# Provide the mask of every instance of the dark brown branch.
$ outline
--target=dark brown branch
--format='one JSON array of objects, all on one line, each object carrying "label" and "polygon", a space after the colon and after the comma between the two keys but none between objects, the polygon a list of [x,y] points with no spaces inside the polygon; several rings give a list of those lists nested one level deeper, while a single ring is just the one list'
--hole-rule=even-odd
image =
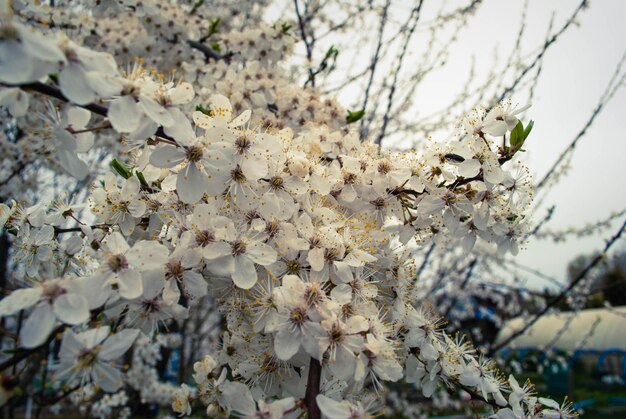
[{"label": "dark brown branch", "polygon": [[313,34],[311,34],[310,40],[306,32],[305,25],[305,20],[310,22],[310,19],[302,14],[299,7],[298,0],[294,0],[294,5],[297,18],[298,22],[299,30],[301,38],[305,45],[307,61],[308,63],[308,77],[307,84],[309,81],[314,88],[315,86],[315,73],[312,67],[313,52],[313,48],[315,41]]},{"label": "dark brown branch", "polygon": [[26,349],[21,349],[12,357],[6,360],[0,364],[0,373],[11,367],[17,365],[21,361],[27,358],[31,355],[37,352],[48,345],[56,338],[57,334],[64,330],[66,326],[62,325],[55,329],[44,343],[34,348]]},{"label": "dark brown branch", "polygon": [[192,40],[188,40],[187,43],[193,48],[203,53],[206,59],[222,60],[228,60],[235,54],[231,53],[221,54],[209,46],[197,41]]},{"label": "dark brown branch", "polygon": [[[26,91],[31,90],[60,100],[66,102],[70,102],[70,100],[64,96],[62,92],[57,88],[41,82],[37,82],[33,83],[30,83],[18,85],[9,85],[12,87],[18,87]],[[100,104],[94,103],[83,105],[73,104],[75,105],[88,110],[100,116],[106,117],[108,113],[108,108]],[[165,133],[163,127],[159,127],[154,135],[175,142],[177,141]]]},{"label": "dark brown branch", "polygon": [[308,419],[321,419],[321,413],[316,401],[316,397],[319,393],[320,389],[322,367],[319,361],[313,358],[310,359],[305,400],[308,412]]}]

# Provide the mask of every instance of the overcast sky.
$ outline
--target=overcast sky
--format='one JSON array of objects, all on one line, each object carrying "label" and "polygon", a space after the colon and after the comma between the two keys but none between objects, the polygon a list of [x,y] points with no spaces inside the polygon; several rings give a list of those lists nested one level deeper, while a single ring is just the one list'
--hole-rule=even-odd
[{"label": "overcast sky", "polygon": [[[566,145],[570,143],[590,116],[621,58],[626,51],[626,1],[618,0],[592,1],[590,8],[583,12],[578,19],[579,27],[570,29],[547,54],[533,105],[526,115],[536,121],[535,128],[526,147],[528,152],[525,160],[538,180],[543,176]],[[626,90],[622,87],[608,105],[576,148],[570,172],[551,192],[545,201],[544,207],[556,205],[554,216],[547,228],[558,229],[576,226],[607,217],[611,212],[626,209],[626,131],[623,124],[626,120]],[[604,239],[612,235],[623,221],[623,216],[614,227],[603,234],[579,240],[573,239],[564,244],[556,245],[550,241],[533,240],[518,257],[518,261],[557,278],[564,278],[568,261],[579,254],[601,249],[604,245]],[[537,0],[530,2],[528,34],[536,33],[537,44],[543,39],[553,8],[557,13],[556,28],[575,9],[580,1],[555,1]],[[496,22],[502,22],[504,17],[518,12],[510,7],[513,1],[486,1],[467,31],[469,46],[471,37],[480,38],[505,31]],[[623,239],[616,248],[625,248]]]},{"label": "overcast sky", "polygon": [[[524,118],[535,120],[535,127],[525,148],[527,152],[523,159],[537,180],[541,179],[560,153],[574,138],[587,121],[626,50],[626,0],[602,0],[591,2],[590,7],[579,15],[577,27],[570,27],[545,55],[542,72],[531,107]],[[626,130],[623,124],[626,120],[626,90],[622,87],[577,146],[568,175],[551,190],[537,214],[542,215],[552,204],[557,207],[547,229],[559,230],[600,220],[626,208]],[[464,86],[471,61],[475,57],[477,73],[486,75],[493,60],[494,49],[498,49],[502,58],[508,56],[515,43],[523,4],[522,0],[483,0],[477,12],[459,35],[459,41],[452,47],[445,68],[438,70],[420,87],[416,107],[425,114],[450,102]],[[605,241],[624,220],[620,218],[609,231],[583,239],[571,239],[565,243],[556,244],[547,240],[531,240],[517,258],[518,262],[558,279],[565,280],[567,263],[577,255],[601,249]],[[524,54],[535,54],[545,40],[550,20],[554,14],[554,29],[560,28],[578,6],[581,0],[529,0],[527,25],[521,48]],[[441,2],[425,0],[420,21],[428,21],[441,6]],[[350,107],[350,94],[362,97],[362,92],[344,92],[340,99],[344,106]],[[469,0],[448,1],[448,10],[469,4]],[[393,1],[394,7],[409,11],[413,2]],[[292,2],[286,2],[275,10],[276,15],[293,6]],[[427,36],[418,32],[413,41],[423,43]],[[514,102],[524,101],[525,97],[512,96]],[[377,28],[377,22],[372,22],[372,34]],[[532,281],[538,287],[546,282]],[[615,248],[624,248],[624,240]],[[414,45],[410,49],[419,49],[419,45]]]}]

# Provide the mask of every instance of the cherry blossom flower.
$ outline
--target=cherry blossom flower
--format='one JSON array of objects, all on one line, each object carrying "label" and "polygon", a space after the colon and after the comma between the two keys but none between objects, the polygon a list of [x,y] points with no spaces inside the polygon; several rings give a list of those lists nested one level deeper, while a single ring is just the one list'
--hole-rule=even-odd
[{"label": "cherry blossom flower", "polygon": [[139,330],[131,329],[126,329],[110,336],[110,328],[105,326],[98,329],[91,329],[85,332],[78,333],[68,330],[63,334],[60,353],[60,364],[55,373],[57,379],[72,382],[78,382],[82,385],[89,380],[108,392],[114,392],[123,385],[123,374],[111,364],[124,354],[132,345],[139,334]]}]

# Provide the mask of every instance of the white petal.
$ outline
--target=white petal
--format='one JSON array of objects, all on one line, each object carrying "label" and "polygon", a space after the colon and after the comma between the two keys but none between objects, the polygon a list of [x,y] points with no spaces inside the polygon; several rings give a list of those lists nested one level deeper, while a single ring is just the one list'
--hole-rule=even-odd
[{"label": "white petal", "polygon": [[480,162],[476,159],[467,159],[458,165],[458,171],[459,175],[465,178],[470,178],[475,176],[479,173],[481,166]]},{"label": "white petal", "polygon": [[496,136],[503,136],[508,130],[508,126],[506,122],[502,120],[496,120],[486,124],[483,128],[483,132]]},{"label": "white petal", "polygon": [[20,334],[21,346],[25,348],[34,348],[44,343],[54,328],[56,318],[49,303],[44,302],[36,307],[24,324]]},{"label": "white petal", "polygon": [[84,348],[84,344],[72,330],[68,328],[63,334],[61,346],[59,354],[61,359],[69,359],[74,360],[80,351]]},{"label": "white petal", "polygon": [[129,249],[129,245],[121,234],[117,232],[114,232],[108,236],[104,241],[105,244],[110,252],[114,254],[123,254]]},{"label": "white petal", "polygon": [[38,302],[43,290],[40,286],[34,288],[18,289],[14,291],[9,295],[0,300],[0,317],[9,316],[32,306]]},{"label": "white petal", "polygon": [[28,109],[28,96],[21,89],[17,88],[10,88],[0,91],[0,106],[6,106],[11,114],[15,117],[19,117],[25,115]]},{"label": "white petal", "polygon": [[97,93],[100,98],[109,98],[119,94],[122,89],[122,85],[114,77],[104,74],[99,71],[87,71],[85,75],[87,82],[91,89]]},{"label": "white petal", "polygon": [[162,168],[166,168],[173,167],[181,163],[185,160],[185,152],[183,148],[173,146],[169,145],[164,145],[164,146],[154,149],[150,157],[150,164],[156,167]]},{"label": "white petal", "polygon": [[137,129],[128,135],[128,139],[132,141],[141,141],[151,136],[156,132],[158,128],[158,124],[147,117],[142,116],[141,121]]},{"label": "white petal", "polygon": [[253,414],[256,410],[256,405],[251,393],[247,386],[245,384],[238,382],[233,382],[227,381],[220,387],[222,394],[222,396],[226,402],[226,405],[230,407],[233,411],[241,413],[249,413]]},{"label": "white petal", "polygon": [[321,411],[326,418],[331,419],[346,419],[352,417],[352,412],[350,408],[349,402],[345,401],[337,401],[330,398],[322,394],[318,394],[316,397],[316,402]]},{"label": "white petal", "polygon": [[130,96],[124,96],[114,100],[110,103],[107,116],[113,127],[117,131],[121,133],[127,133],[132,132],[137,129],[141,120],[143,114],[135,100]]},{"label": "white petal", "polygon": [[135,243],[131,249],[126,254],[129,262],[134,266],[143,271],[160,268],[163,266],[169,255],[169,250],[163,245],[153,240],[142,240]]},{"label": "white petal", "polygon": [[247,122],[248,122],[251,116],[251,111],[249,110],[244,110],[240,115],[235,118],[229,123],[229,127],[238,127],[245,124]]},{"label": "white petal", "polygon": [[203,257],[210,260],[225,256],[231,254],[231,246],[224,242],[214,242],[216,243],[211,243],[205,247],[200,249],[200,251]]},{"label": "white petal", "polygon": [[123,201],[129,201],[133,199],[138,193],[140,188],[140,183],[138,177],[133,176],[125,180],[121,190],[120,197]]},{"label": "white petal", "polygon": [[102,360],[109,361],[115,360],[122,356],[132,345],[138,336],[140,331],[137,329],[125,329],[111,336],[105,340],[98,355]]},{"label": "white petal", "polygon": [[235,257],[235,266],[234,270],[232,274],[232,279],[236,286],[243,289],[249,289],[253,287],[256,283],[258,278],[256,270],[254,264],[246,255]]},{"label": "white petal", "polygon": [[208,185],[208,180],[207,175],[197,168],[196,163],[190,162],[178,175],[176,184],[179,197],[182,202],[191,204],[199,201],[206,192]]},{"label": "white petal", "polygon": [[325,263],[324,258],[324,248],[314,248],[309,251],[308,255],[307,260],[311,266],[314,271],[321,271],[324,267]]},{"label": "white petal", "polygon": [[195,94],[193,87],[190,83],[184,82],[172,89],[168,92],[170,101],[174,105],[185,104],[190,102],[193,98]]},{"label": "white petal", "polygon": [[96,95],[89,85],[85,75],[85,72],[79,64],[74,63],[70,63],[66,68],[62,70],[59,76],[59,82],[62,93],[72,102],[82,106],[90,103],[96,99]]},{"label": "white petal", "polygon": [[198,298],[203,296],[207,294],[207,283],[204,278],[199,272],[193,271],[186,271],[183,275],[183,280],[185,291],[193,298]]},{"label": "white petal", "polygon": [[281,329],[275,336],[274,345],[274,349],[278,358],[284,361],[291,359],[298,351],[300,347],[300,339],[296,335],[291,333],[285,329]]},{"label": "white petal", "polygon": [[97,363],[92,371],[92,378],[95,384],[98,384],[104,391],[109,392],[115,392],[121,387],[123,383],[122,376],[121,372],[112,366],[107,364],[101,363]]},{"label": "white petal", "polygon": [[169,279],[166,283],[165,287],[163,291],[163,300],[170,304],[175,304],[179,302],[180,296],[180,292],[177,283],[176,279]]},{"label": "white petal", "polygon": [[10,41],[5,41],[0,44],[0,81],[12,84],[18,84],[35,81],[39,78],[33,73],[37,62],[30,55],[26,53],[22,47],[18,42]]},{"label": "white petal", "polygon": [[165,127],[169,126],[174,124],[174,120],[171,114],[162,106],[152,99],[145,96],[140,96],[139,101],[143,108],[147,116],[155,122]]},{"label": "white petal", "polygon": [[87,300],[82,296],[78,294],[69,293],[60,296],[55,299],[53,305],[53,309],[54,313],[59,320],[67,324],[74,325],[80,324],[89,319],[89,309]]},{"label": "white petal", "polygon": [[143,286],[141,276],[139,272],[131,268],[117,274],[118,282],[117,280],[120,295],[124,298],[130,300],[134,299],[138,297],[142,294],[143,290]]},{"label": "white petal", "polygon": [[247,246],[246,254],[251,260],[260,265],[266,266],[276,261],[277,257],[277,252],[270,246],[266,244],[259,242],[255,242]]},{"label": "white petal", "polygon": [[164,128],[165,133],[175,139],[181,146],[190,146],[195,142],[196,136],[189,120],[181,110],[177,108],[168,109],[173,119],[174,123],[168,127]]},{"label": "white petal", "polygon": [[83,180],[90,171],[89,166],[83,161],[73,152],[63,149],[58,149],[56,153],[56,157],[61,167],[65,170],[72,176],[78,180]]}]

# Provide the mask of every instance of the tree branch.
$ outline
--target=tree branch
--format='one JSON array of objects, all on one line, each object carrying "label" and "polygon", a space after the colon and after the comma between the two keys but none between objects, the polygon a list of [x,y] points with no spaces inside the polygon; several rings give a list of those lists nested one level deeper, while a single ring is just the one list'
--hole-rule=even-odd
[{"label": "tree branch", "polygon": [[494,345],[489,349],[488,354],[491,358],[495,352],[509,344],[512,340],[521,335],[533,325],[553,307],[557,305],[576,285],[578,285],[595,266],[602,261],[605,255],[615,242],[619,239],[626,229],[626,219],[615,235],[608,240],[602,252],[595,257],[571,282],[569,286],[564,289],[546,305],[546,307],[538,313],[526,324],[503,341],[498,344]]},{"label": "tree branch", "polygon": [[316,397],[319,393],[320,389],[321,376],[322,368],[320,363],[317,359],[311,358],[310,360],[305,399],[308,412],[308,419],[321,419],[321,413],[316,401]]},{"label": "tree branch", "polygon": [[[57,88],[41,82],[37,82],[33,83],[30,83],[18,85],[6,85],[10,87],[17,87],[25,91],[31,90],[45,95],[51,97],[53,97],[62,101],[70,103],[70,100],[64,96],[62,92]],[[100,116],[107,117],[108,111],[108,107],[95,103],[89,103],[91,104],[82,105],[74,104],[74,105],[88,110]],[[159,127],[154,135],[160,137],[176,142],[174,138],[168,135],[164,132],[163,127]]]},{"label": "tree branch", "polygon": [[197,41],[192,40],[188,40],[187,43],[193,48],[203,53],[208,62],[209,57],[215,60],[227,60],[234,55],[232,52],[224,54],[221,54],[209,46]]}]

